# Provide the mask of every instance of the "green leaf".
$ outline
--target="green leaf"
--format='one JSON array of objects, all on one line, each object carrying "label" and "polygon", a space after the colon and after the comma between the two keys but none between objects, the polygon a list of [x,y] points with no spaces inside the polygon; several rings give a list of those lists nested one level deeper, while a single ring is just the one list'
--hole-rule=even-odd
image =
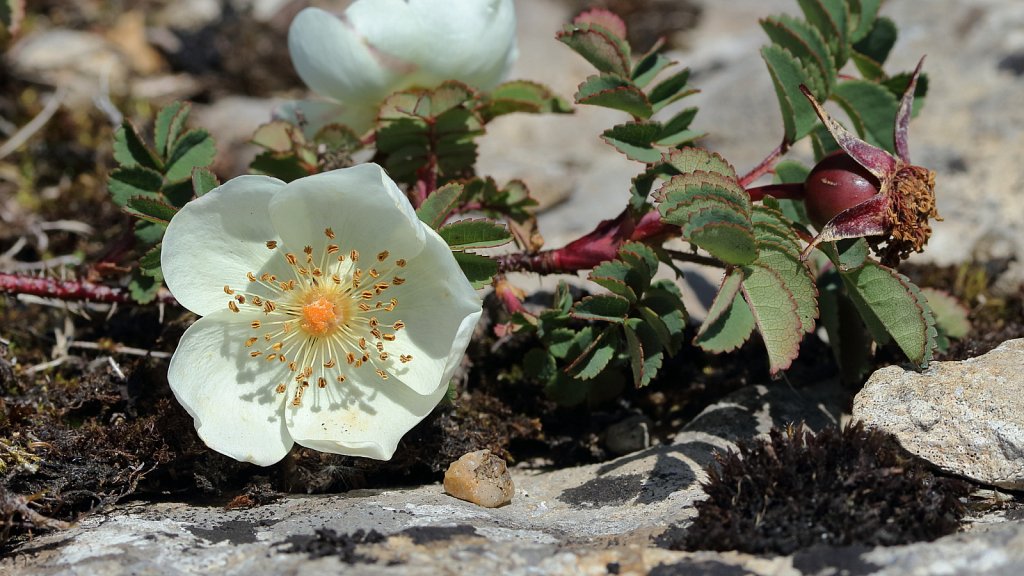
[{"label": "green leaf", "polygon": [[139,219],[134,221],[134,230],[137,246],[147,248],[161,242],[166,229],[166,225],[149,221]]},{"label": "green leaf", "polygon": [[866,263],[869,255],[869,248],[866,240],[862,238],[842,240],[835,242],[821,244],[819,247],[830,259],[840,272],[847,272],[861,267]]},{"label": "green leaf", "polygon": [[638,283],[633,285],[634,290],[639,294],[647,288],[660,265],[660,261],[655,251],[645,244],[638,242],[625,242],[618,251],[618,258],[630,266],[639,276]]},{"label": "green leaf", "polygon": [[872,341],[865,330],[857,310],[851,300],[842,291],[842,282],[837,272],[831,271],[822,276],[819,288],[820,323],[825,329],[833,355],[840,369],[840,378],[845,383],[860,385],[863,377],[871,370]]},{"label": "green leaf", "polygon": [[611,75],[596,75],[588,78],[580,85],[575,96],[575,101],[580,104],[594,105],[624,111],[638,118],[649,118],[653,113],[653,109],[647,97],[642,91],[627,80]]},{"label": "green leaf", "polygon": [[657,314],[670,334],[670,343],[666,347],[669,353],[674,355],[679,351],[687,324],[688,315],[679,288],[674,282],[667,280],[659,280],[654,283],[644,293],[641,303]]},{"label": "green leaf", "polygon": [[596,320],[617,323],[621,323],[625,320],[630,304],[628,300],[620,296],[612,294],[599,294],[585,297],[574,305],[570,314],[574,318],[582,320]]},{"label": "green leaf", "polygon": [[638,388],[648,385],[656,376],[662,365],[664,355],[659,346],[649,326],[638,319],[632,319],[624,325],[624,333],[626,338],[634,384]]},{"label": "green leaf", "polygon": [[933,317],[926,300],[917,287],[904,276],[891,269],[869,260],[862,268],[840,274],[848,292],[874,338],[881,343],[888,341],[887,334],[901,348],[910,361],[923,368],[928,365],[935,347],[936,330]]},{"label": "green leaf", "polygon": [[268,175],[279,179],[285,182],[289,182],[310,175],[297,156],[291,153],[281,154],[267,151],[257,155],[250,165],[250,169],[257,173]]},{"label": "green leaf", "polygon": [[768,352],[770,371],[773,375],[788,368],[797,356],[804,331],[799,316],[797,305],[792,294],[787,288],[779,273],[766,267],[755,264],[743,268],[745,277],[741,290],[753,316],[756,325]]},{"label": "green leaf", "polygon": [[758,243],[759,252],[757,263],[767,267],[776,272],[792,296],[797,307],[797,313],[804,331],[808,333],[813,332],[818,314],[818,293],[814,278],[811,271],[805,262],[800,261],[799,257],[780,244],[769,241]]},{"label": "green leaf", "polygon": [[[360,149],[363,145],[359,135],[349,127],[339,124],[328,124],[317,131],[313,138],[315,144],[324,146],[327,152],[334,153],[349,153]],[[296,131],[300,136],[302,131]]]},{"label": "green leaf", "polygon": [[445,225],[437,229],[438,235],[454,250],[463,250],[473,248],[489,248],[504,245],[512,240],[512,236],[504,225],[487,219],[465,219]]},{"label": "green leaf", "polygon": [[126,207],[129,212],[142,219],[159,224],[167,224],[178,211],[175,207],[149,195],[141,195],[129,198]]},{"label": "green leaf", "polygon": [[690,74],[689,68],[684,68],[658,83],[649,93],[648,98],[652,106],[653,111],[656,112],[662,109],[666,106],[680,99],[697,92],[697,89],[685,90]]},{"label": "green leaf", "polygon": [[868,35],[874,25],[882,0],[852,0],[850,4],[851,14],[849,41],[855,43],[859,42]]},{"label": "green leaf", "polygon": [[761,54],[767,65],[774,84],[782,113],[784,125],[784,138],[786,142],[792,143],[806,136],[817,122],[817,117],[812,107],[800,91],[799,85],[806,85],[814,91],[813,78],[800,62],[787,50],[777,45],[762,47]]},{"label": "green leaf", "polygon": [[193,191],[196,197],[200,197],[217,187],[220,186],[220,182],[216,175],[208,168],[196,168],[192,174],[192,185]]},{"label": "green leaf", "polygon": [[831,52],[828,45],[817,28],[810,26],[806,22],[784,15],[776,18],[769,18],[761,20],[761,26],[773,43],[787,50],[816,75],[815,84],[827,93],[835,83],[837,72]]},{"label": "green leaf", "polygon": [[133,125],[126,119],[114,134],[114,159],[124,168],[140,166],[160,172],[164,167],[160,160],[141,138]]},{"label": "green leaf", "polygon": [[435,230],[442,225],[451,213],[461,201],[464,190],[463,184],[453,182],[439,188],[426,199],[416,211],[418,218]]},{"label": "green leaf", "polygon": [[567,371],[576,378],[582,380],[588,380],[596,377],[604,370],[615,355],[617,344],[616,339],[609,330],[605,330],[567,367]]},{"label": "green leaf", "polygon": [[170,152],[171,146],[177,137],[177,132],[172,136],[172,127],[176,126],[180,127],[189,114],[190,110],[190,105],[185,102],[176,101],[162,108],[158,113],[155,122],[155,133],[154,131],[156,151],[159,156],[166,159]]},{"label": "green leaf", "polygon": [[130,198],[134,196],[147,195],[158,196],[163,182],[162,176],[157,172],[151,169],[136,165],[131,167],[114,169],[109,175],[108,188],[114,202],[121,207],[126,206]]},{"label": "green leaf", "polygon": [[854,50],[881,66],[886,60],[897,39],[898,32],[896,24],[887,17],[878,17],[869,33],[853,45]]},{"label": "green leaf", "polygon": [[642,122],[630,122],[618,125],[604,131],[601,137],[608,143],[624,154],[631,160],[652,164],[661,161],[664,152],[654,147],[653,143],[662,133],[662,126],[657,122],[646,121]]},{"label": "green leaf", "polygon": [[684,239],[710,252],[713,256],[731,264],[747,264],[753,262],[757,254],[756,245],[750,218],[751,207],[749,197],[736,181],[716,172],[696,171],[675,176],[658,191],[661,202],[659,208],[663,221],[680,227]]},{"label": "green leaf", "polygon": [[968,310],[961,301],[946,291],[933,288],[922,288],[921,292],[925,297],[935,319],[936,328],[950,338],[964,338],[970,333],[971,327]]},{"label": "green leaf", "polygon": [[658,51],[659,45],[654,48],[640,59],[634,67],[631,77],[633,82],[637,87],[642,88],[646,86],[665,69],[674,63],[672,60]]},{"label": "green leaf", "polygon": [[301,131],[287,121],[277,120],[259,126],[252,137],[251,143],[273,152],[282,153],[292,152],[296,145],[305,143]]},{"label": "green leaf", "polygon": [[740,288],[744,278],[743,270],[735,268],[726,274],[718,293],[694,339],[694,344],[709,352],[716,353],[728,352],[739,348],[750,336],[755,326],[754,318],[749,307],[740,294]]},{"label": "green leaf", "polygon": [[613,293],[626,299],[631,304],[637,302],[638,294],[634,286],[641,285],[640,292],[644,288],[642,280],[637,280],[638,272],[632,267],[620,260],[604,261],[593,269],[588,278]]},{"label": "green leaf", "polygon": [[829,41],[836,69],[840,69],[846,62],[849,52],[847,37],[849,30],[847,0],[797,0],[807,20],[820,31],[822,37]]},{"label": "green leaf", "polygon": [[173,148],[168,160],[165,177],[170,182],[178,182],[190,178],[194,168],[203,168],[212,164],[216,154],[214,140],[206,130],[200,129],[194,129],[185,133],[174,143]]},{"label": "green leaf", "polygon": [[683,174],[697,171],[714,172],[734,180],[738,178],[734,168],[718,154],[702,148],[688,147],[670,152],[664,161]]},{"label": "green leaf", "polygon": [[894,153],[895,149],[893,128],[899,107],[899,101],[888,89],[875,83],[859,80],[851,80],[840,83],[833,92],[832,97],[846,111],[858,133],[870,143]]},{"label": "green leaf", "polygon": [[452,253],[463,272],[474,288],[482,288],[490,284],[494,276],[498,271],[498,263],[494,259],[474,253],[462,251],[457,251]]},{"label": "green leaf", "polygon": [[139,270],[141,274],[158,279],[162,282],[161,259],[161,244],[157,244],[148,250],[139,260]]},{"label": "green leaf", "polygon": [[522,80],[517,80],[501,84],[492,90],[487,100],[481,108],[481,114],[486,123],[496,117],[514,112],[535,113],[572,113],[572,107],[563,99],[555,94],[547,87],[538,83]]},{"label": "green leaf", "polygon": [[158,274],[154,276],[144,274],[137,269],[133,274],[132,278],[129,283],[129,293],[133,300],[141,304],[145,304],[154,301],[162,285],[162,275]]},{"label": "green leaf", "polygon": [[629,45],[622,39],[608,30],[600,26],[592,24],[567,24],[555,37],[583,57],[602,73],[616,74],[624,79],[630,77],[631,62]]}]

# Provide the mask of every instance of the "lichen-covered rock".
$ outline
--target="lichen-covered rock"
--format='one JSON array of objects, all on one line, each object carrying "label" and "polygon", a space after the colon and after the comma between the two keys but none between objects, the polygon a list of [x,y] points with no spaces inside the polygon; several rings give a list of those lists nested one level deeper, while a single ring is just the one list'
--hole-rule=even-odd
[{"label": "lichen-covered rock", "polygon": [[457,498],[471,502],[487,508],[495,508],[510,503],[514,494],[514,484],[503,459],[493,454],[487,449],[466,454],[451,464],[444,477],[444,488],[447,493]]},{"label": "lichen-covered rock", "polygon": [[946,470],[984,483],[1015,490],[1024,489],[1024,393],[1024,339],[1009,340],[983,356],[960,362],[936,362],[922,374],[891,365],[874,373],[854,400],[853,416],[869,425],[895,434],[906,449]]}]

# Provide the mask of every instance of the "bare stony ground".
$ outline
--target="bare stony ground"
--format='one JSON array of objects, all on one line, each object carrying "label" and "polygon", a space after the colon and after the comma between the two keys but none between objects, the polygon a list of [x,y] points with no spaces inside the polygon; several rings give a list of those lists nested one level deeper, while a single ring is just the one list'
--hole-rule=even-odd
[{"label": "bare stony ground", "polygon": [[[692,503],[704,497],[699,482],[714,450],[767,430],[771,425],[802,418],[823,425],[842,416],[821,385],[822,398],[796,398],[783,383],[751,389],[723,412],[685,427],[671,444],[647,448],[605,463],[553,471],[512,470],[517,492],[510,506],[489,510],[446,496],[439,485],[314,497],[293,496],[255,509],[234,511],[172,502],[129,502],[109,512],[88,517],[70,530],[38,536],[0,564],[2,575],[98,574],[301,574],[351,572],[363,574],[910,574],[1019,574],[1024,572],[1024,524],[1012,513],[972,518],[963,532],[929,543],[871,549],[811,549],[786,557],[755,557],[736,553],[674,552],[656,547],[651,539],[672,523],[685,523],[695,514]],[[1024,8],[1020,0],[890,0],[882,11],[899,23],[901,35],[889,64],[893,70],[909,70],[924,53],[931,84],[926,106],[910,127],[913,160],[938,172],[938,204],[945,221],[937,225],[929,251],[914,259],[946,264],[1024,254],[1024,205],[1018,197],[1024,178]],[[623,118],[610,111],[582,109],[573,117],[502,118],[484,144],[482,171],[500,178],[523,177],[549,207],[541,219],[542,232],[555,247],[621,210],[630,177],[640,169],[598,140],[597,133]],[[782,137],[775,95],[757,49],[765,42],[756,18],[797,9],[793,0],[706,1],[698,28],[681,34],[676,59],[693,69],[692,82],[704,91],[686,103],[701,106],[696,127],[714,134],[704,141],[743,170],[757,163]],[[557,0],[518,0],[522,57],[512,76],[544,81],[569,98],[588,66],[551,38],[570,11]],[[200,120],[211,128],[243,134],[263,121],[271,102],[259,100],[212,103]],[[1018,261],[1000,281],[1009,289],[1024,280],[1024,269]],[[314,538],[315,530],[327,528],[343,539]],[[795,157],[809,158],[809,149],[796,149]],[[317,549],[309,541],[334,543]],[[580,135],[592,136],[581,145],[575,144]]]}]

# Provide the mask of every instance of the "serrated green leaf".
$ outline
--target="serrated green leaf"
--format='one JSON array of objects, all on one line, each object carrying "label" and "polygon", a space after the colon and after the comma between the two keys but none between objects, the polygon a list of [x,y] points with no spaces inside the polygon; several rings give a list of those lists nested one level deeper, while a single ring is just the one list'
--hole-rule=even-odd
[{"label": "serrated green leaf", "polygon": [[487,219],[466,219],[447,224],[437,229],[438,235],[454,250],[462,250],[474,248],[489,248],[504,245],[512,240],[512,236],[504,225]]},{"label": "serrated green leaf", "polygon": [[603,132],[601,138],[632,160],[652,164],[660,161],[663,155],[662,151],[654,147],[653,142],[662,135],[662,127],[659,122],[645,121],[643,122],[633,122],[617,125]]},{"label": "serrated green leaf", "polygon": [[[574,330],[567,328],[556,328],[544,335],[544,343],[548,346],[548,350],[552,356],[558,359],[564,359],[573,348],[574,345],[578,346],[578,350],[582,350],[587,345],[579,346],[577,341],[580,331]],[[590,330],[587,326],[586,333],[583,337],[588,344],[592,337]]]},{"label": "serrated green leaf", "polygon": [[630,266],[620,260],[604,261],[592,270],[588,278],[611,292],[628,300],[631,304],[637,301],[637,292],[632,286],[643,283],[637,279],[638,273]]},{"label": "serrated green leaf", "polygon": [[862,266],[866,263],[869,255],[869,248],[867,242],[862,238],[842,240],[835,242],[821,244],[818,248],[825,253],[841,273],[853,270]]},{"label": "serrated green leaf", "polygon": [[832,97],[846,112],[860,136],[872,144],[894,153],[894,125],[900,102],[889,90],[875,83],[859,80],[849,80],[841,83],[835,88]]},{"label": "serrated green leaf", "polygon": [[124,168],[140,166],[160,172],[164,166],[160,160],[141,138],[135,128],[129,121],[125,120],[115,133],[113,149],[115,160]]},{"label": "serrated green leaf", "polygon": [[882,80],[887,76],[881,64],[869,57],[858,52],[851,52],[851,58],[858,70],[865,79],[875,82]]},{"label": "serrated green leaf", "polygon": [[659,346],[650,328],[644,323],[637,319],[631,319],[624,327],[631,368],[635,387],[639,388],[648,385],[656,376],[662,365],[664,355]]},{"label": "serrated green leaf", "polygon": [[216,175],[208,168],[196,168],[192,174],[192,184],[193,192],[196,197],[200,197],[217,187],[220,186],[220,182]]},{"label": "serrated green leaf", "polygon": [[722,353],[737,349],[747,340],[755,327],[754,318],[747,303],[743,300],[740,290],[744,277],[743,271],[735,267],[725,276],[718,292],[694,340],[694,344],[709,352]]},{"label": "serrated green leaf", "polygon": [[718,154],[702,148],[692,147],[688,147],[670,152],[664,160],[668,164],[683,174],[701,171],[718,173],[733,180],[737,179],[735,169],[723,158]]},{"label": "serrated green leaf", "polygon": [[964,338],[970,333],[971,327],[968,310],[961,301],[946,291],[927,287],[921,289],[934,316],[936,327],[940,332],[951,338]]},{"label": "serrated green leaf", "polygon": [[615,76],[605,75],[588,77],[579,87],[574,97],[577,103],[599,106],[624,111],[638,118],[648,119],[653,113],[653,109],[647,97],[642,91],[627,80]]},{"label": "serrated green leaf", "polygon": [[162,285],[162,275],[152,276],[146,275],[137,269],[133,274],[128,287],[130,296],[137,302],[141,304],[145,304],[154,301]]},{"label": "serrated green leaf", "polygon": [[863,378],[871,368],[872,348],[872,341],[865,330],[859,314],[850,299],[843,293],[841,280],[837,272],[831,271],[822,276],[819,286],[820,321],[828,336],[829,345],[840,369],[840,378],[845,383],[861,385]]},{"label": "serrated green leaf", "polygon": [[766,202],[759,206],[755,206],[752,215],[752,220],[758,241],[771,241],[779,244],[792,254],[798,256],[802,250],[798,237],[792,228],[791,224],[780,210],[770,206]]},{"label": "serrated green leaf", "polygon": [[481,110],[481,114],[485,121],[489,122],[493,118],[506,114],[517,112],[532,113],[572,113],[572,107],[563,99],[555,94],[544,85],[534,82],[521,80],[502,83],[491,91]]},{"label": "serrated green leaf", "polygon": [[662,349],[668,349],[672,346],[673,340],[673,336],[664,320],[653,310],[643,305],[635,307],[636,317],[642,319],[656,337],[658,343]]},{"label": "serrated green leaf", "polygon": [[824,89],[826,93],[830,91],[835,82],[837,72],[830,49],[819,30],[805,22],[788,16],[784,15],[778,17],[762,19],[760,23],[762,28],[774,44],[781,46],[789,51],[817,76],[816,83]]},{"label": "serrated green leaf", "polygon": [[882,0],[852,0],[850,4],[850,14],[851,18],[850,25],[849,41],[855,43],[860,41],[869,33],[873,26],[879,10]]},{"label": "serrated green leaf", "polygon": [[695,222],[691,219],[691,224],[684,232],[684,236],[692,243],[707,251],[713,256],[726,263],[736,265],[740,265],[752,262],[757,254],[755,238],[748,223],[721,222],[721,215],[730,213],[715,212],[717,213],[706,213],[706,218],[698,217]]},{"label": "serrated green leaf", "polygon": [[169,204],[150,195],[131,196],[127,202],[126,209],[134,215],[144,220],[160,224],[166,225],[177,212],[177,209]]},{"label": "serrated green leaf", "polygon": [[574,305],[570,313],[572,317],[583,320],[596,320],[617,323],[621,323],[625,320],[630,304],[628,300],[620,296],[612,294],[599,294],[585,297]]},{"label": "serrated green leaf", "polygon": [[901,349],[910,361],[923,368],[929,363],[936,344],[935,339],[936,333],[933,317],[925,299],[918,288],[904,276],[893,270],[869,260],[863,267],[849,272],[840,273],[847,291],[876,341],[885,342],[887,334]]},{"label": "serrated green leaf", "polygon": [[814,80],[801,63],[787,50],[777,45],[762,47],[761,54],[767,65],[774,84],[782,113],[784,125],[784,138],[786,142],[792,143],[807,135],[817,122],[816,113],[798,88],[802,84],[812,88]]},{"label": "serrated green leaf", "polygon": [[633,285],[635,291],[639,293],[646,289],[659,268],[660,260],[654,250],[645,244],[638,242],[625,242],[618,251],[618,258],[627,264],[640,275],[639,284]]},{"label": "serrated green leaf", "polygon": [[289,182],[310,175],[300,160],[293,154],[279,154],[268,151],[257,155],[250,165],[250,169],[257,173],[275,177],[285,182]]},{"label": "serrated green leaf", "polygon": [[813,332],[818,314],[818,291],[811,271],[805,262],[800,261],[798,256],[794,254],[782,245],[771,241],[757,243],[759,252],[757,263],[769,268],[777,273],[794,299],[803,330],[808,333]]},{"label": "serrated green leaf", "polygon": [[162,281],[161,260],[161,244],[158,243],[147,251],[139,260],[139,269],[142,274],[158,279]]},{"label": "serrated green leaf", "polygon": [[655,281],[645,292],[641,303],[655,312],[663,322],[670,334],[670,343],[665,349],[673,355],[679,352],[687,325],[688,315],[678,286],[673,282],[666,280]]},{"label": "serrated green leaf", "polygon": [[603,27],[592,24],[567,24],[555,37],[579,54],[601,72],[615,74],[625,79],[630,77],[631,62],[629,45],[622,39]]},{"label": "serrated green leaf", "polygon": [[745,277],[741,287],[741,291],[753,315],[756,326],[767,349],[771,374],[775,374],[788,368],[797,356],[804,331],[799,316],[797,305],[793,296],[786,286],[778,272],[763,266],[755,264],[743,268]]},{"label": "serrated green leaf", "polygon": [[165,177],[170,182],[178,182],[190,178],[192,173],[193,169],[206,167],[212,164],[216,154],[215,141],[205,129],[194,129],[185,133],[175,142],[168,160]]},{"label": "serrated green leaf", "polygon": [[829,41],[836,69],[840,69],[845,63],[848,57],[848,43],[847,39],[849,27],[846,0],[797,0],[808,22],[817,28],[823,37]]},{"label": "serrated green leaf", "polygon": [[648,98],[655,112],[680,99],[697,92],[697,90],[686,90],[685,88],[690,76],[690,71],[687,67],[674,73],[654,86],[648,94]]},{"label": "serrated green leaf", "polygon": [[128,201],[132,196],[149,195],[157,197],[162,185],[162,176],[157,172],[151,169],[136,165],[131,167],[114,169],[110,174],[108,182],[108,188],[114,202],[120,206],[127,206]]},{"label": "serrated green leaf", "polygon": [[442,225],[461,200],[465,189],[462,184],[452,182],[439,188],[424,201],[416,211],[418,218],[435,230]]},{"label": "serrated green leaf", "polygon": [[898,31],[896,24],[890,19],[886,17],[875,18],[872,28],[862,39],[852,46],[855,51],[869,58],[880,66],[884,64],[897,39]]},{"label": "serrated green leaf", "polygon": [[681,207],[701,200],[712,199],[717,200],[732,207],[745,216],[750,216],[752,205],[749,194],[733,179],[716,172],[708,172],[701,170],[675,175],[658,192],[658,199],[665,207],[663,214]]},{"label": "serrated green leaf", "polygon": [[[187,102],[175,101],[161,109],[158,113],[155,121],[154,132],[156,151],[160,157],[165,158],[169,155],[170,149],[169,143],[174,142],[171,138],[171,129],[176,117],[181,114],[187,117],[190,110],[190,106]],[[181,121],[185,121],[183,117]]]},{"label": "serrated green leaf", "polygon": [[605,330],[565,369],[576,378],[582,380],[587,380],[595,378],[604,370],[615,355],[617,344],[614,333],[609,330]]},{"label": "serrated green leaf", "polygon": [[482,288],[490,284],[494,276],[498,271],[498,263],[494,259],[481,255],[470,252],[460,251],[452,252],[455,259],[463,272],[474,288]]},{"label": "serrated green leaf", "polygon": [[646,87],[652,80],[666,68],[674,63],[671,59],[659,52],[656,47],[641,58],[634,67],[631,76],[633,82],[637,87],[642,88]]}]

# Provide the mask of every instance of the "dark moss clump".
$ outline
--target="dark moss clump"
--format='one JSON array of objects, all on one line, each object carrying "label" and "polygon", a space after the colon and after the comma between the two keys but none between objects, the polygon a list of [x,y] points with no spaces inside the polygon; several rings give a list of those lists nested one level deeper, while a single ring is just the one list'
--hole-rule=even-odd
[{"label": "dark moss clump", "polygon": [[967,482],[935,476],[924,462],[904,452],[892,435],[863,427],[860,423],[842,429],[828,428],[814,436],[801,425],[771,431],[770,439],[740,443],[738,453],[731,451],[717,457],[719,466],[711,468],[705,490],[710,498],[697,504],[698,517],[687,531],[669,531],[660,544],[675,549],[737,550],[750,553],[788,554],[815,544],[835,546],[866,545],[894,545],[933,539],[955,531],[965,510],[960,500],[970,491]]},{"label": "dark moss clump", "polygon": [[358,552],[358,546],[366,544],[376,544],[384,541],[388,538],[375,530],[365,531],[360,529],[350,534],[340,534],[329,528],[315,529],[314,535],[300,535],[292,536],[284,543],[290,546],[281,550],[287,553],[305,553],[311,558],[320,558],[330,556],[336,556],[343,562],[348,564],[365,563],[372,563],[373,559]]}]

